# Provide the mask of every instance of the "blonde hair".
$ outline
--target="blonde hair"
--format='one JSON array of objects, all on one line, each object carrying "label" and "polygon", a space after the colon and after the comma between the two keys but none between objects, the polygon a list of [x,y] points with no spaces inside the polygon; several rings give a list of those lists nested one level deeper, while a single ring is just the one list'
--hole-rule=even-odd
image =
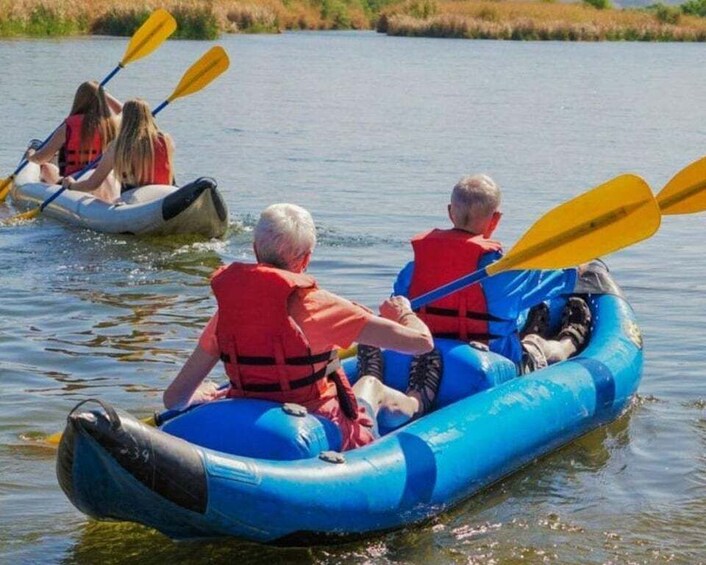
[{"label": "blonde hair", "polygon": [[118,128],[116,121],[109,108],[103,87],[95,81],[88,81],[79,85],[74,97],[70,115],[81,114],[83,118],[80,136],[80,149],[87,152],[90,148],[96,129],[99,133],[103,148],[116,137]]},{"label": "blonde hair", "polygon": [[451,196],[451,209],[454,220],[461,226],[467,226],[487,219],[499,208],[501,199],[500,188],[488,175],[481,174],[466,176],[460,179],[454,187]]},{"label": "blonde hair", "polygon": [[123,106],[121,127],[115,142],[115,150],[114,171],[117,178],[120,182],[137,186],[141,186],[151,183],[154,176],[154,148],[161,137],[167,148],[168,164],[171,177],[172,169],[172,162],[171,147],[158,128],[147,103],[142,99],[128,100]]},{"label": "blonde hair", "polygon": [[259,261],[284,269],[290,269],[295,263],[313,250],[316,244],[316,234],[314,222],[310,213],[302,207],[293,204],[282,203],[269,206],[261,214],[258,222],[254,230],[254,242]]}]

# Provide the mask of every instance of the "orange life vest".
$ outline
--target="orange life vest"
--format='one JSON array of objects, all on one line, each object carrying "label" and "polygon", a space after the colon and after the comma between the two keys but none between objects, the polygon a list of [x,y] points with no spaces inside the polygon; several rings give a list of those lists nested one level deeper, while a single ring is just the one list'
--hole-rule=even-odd
[{"label": "orange life vest", "polygon": [[63,176],[70,175],[81,170],[89,163],[101,155],[103,151],[103,146],[100,135],[100,130],[96,128],[88,148],[81,148],[81,134],[84,114],[74,114],[65,119],[65,123],[66,129],[65,142],[60,153],[59,163],[60,173]]},{"label": "orange life vest", "polygon": [[[412,299],[476,270],[483,253],[500,251],[501,245],[497,242],[457,229],[444,230],[437,229],[414,236],[411,241],[414,252],[414,268],[408,296]],[[481,285],[476,284],[454,293],[420,309],[419,316],[427,325],[435,337],[440,337],[487,342],[496,336],[490,334],[488,328],[489,321],[498,319],[488,313],[486,299]]]},{"label": "orange life vest", "polygon": [[317,288],[315,279],[307,275],[294,273],[262,264],[233,263],[215,274],[210,282],[218,303],[218,318],[216,336],[227,374],[231,382],[229,397],[261,398],[279,402],[311,403],[323,398],[331,379],[336,385],[338,400],[347,417],[357,419],[358,409],[354,393],[342,369],[335,350],[312,351],[305,335],[289,315],[287,308],[289,297],[299,288]]}]

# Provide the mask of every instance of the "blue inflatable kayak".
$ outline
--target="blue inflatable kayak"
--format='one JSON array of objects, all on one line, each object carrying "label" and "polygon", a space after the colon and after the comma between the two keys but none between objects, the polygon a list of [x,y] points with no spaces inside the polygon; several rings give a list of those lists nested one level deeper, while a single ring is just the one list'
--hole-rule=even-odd
[{"label": "blue inflatable kayak", "polygon": [[[325,542],[328,537],[353,536],[402,527],[436,515],[514,471],[595,428],[614,420],[629,404],[639,384],[643,360],[641,335],[630,307],[622,298],[612,295],[599,295],[589,298],[595,321],[590,344],[579,356],[524,377],[516,378],[514,365],[504,358],[452,341],[438,340],[444,357],[444,374],[436,411],[387,434],[366,447],[340,454],[338,430],[329,422],[301,411],[301,407],[251,400],[225,400],[207,404],[179,415],[156,430],[130,416],[106,405],[91,411],[83,407],[71,411],[58,454],[57,475],[64,492],[82,512],[99,519],[129,520],[150,526],[175,539],[225,535],[263,542],[296,543]],[[408,357],[387,352],[385,382],[405,391]],[[346,371],[355,379],[355,360],[346,363]]]}]

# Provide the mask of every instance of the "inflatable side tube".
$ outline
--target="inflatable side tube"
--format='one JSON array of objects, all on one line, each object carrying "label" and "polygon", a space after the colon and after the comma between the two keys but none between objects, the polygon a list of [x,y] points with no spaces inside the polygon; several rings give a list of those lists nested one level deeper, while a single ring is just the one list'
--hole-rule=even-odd
[{"label": "inflatable side tube", "polygon": [[162,217],[165,222],[177,216],[187,209],[207,190],[211,191],[215,209],[220,221],[224,222],[227,218],[227,209],[220,193],[216,190],[217,184],[213,178],[207,177],[200,177],[194,181],[185,185],[166,197],[163,202],[162,209]]}]

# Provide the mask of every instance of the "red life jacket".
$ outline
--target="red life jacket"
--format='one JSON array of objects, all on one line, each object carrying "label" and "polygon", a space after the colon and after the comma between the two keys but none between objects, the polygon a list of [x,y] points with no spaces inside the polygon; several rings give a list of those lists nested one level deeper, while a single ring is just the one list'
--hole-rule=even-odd
[{"label": "red life jacket", "polygon": [[162,134],[159,134],[157,141],[154,146],[153,175],[152,181],[144,184],[171,185],[173,177],[170,164],[166,139]]},{"label": "red life jacket", "polygon": [[[414,269],[408,297],[412,299],[478,269],[479,260],[483,254],[501,250],[501,245],[495,241],[457,229],[444,230],[437,229],[414,236],[411,241],[414,252]],[[500,319],[489,314],[484,293],[480,284],[475,284],[436,301],[420,309],[419,316],[427,325],[435,337],[487,342],[498,336],[490,335],[487,322]]]},{"label": "red life jacket", "polygon": [[342,369],[335,350],[312,351],[305,335],[289,315],[287,308],[289,298],[298,288],[317,288],[315,279],[307,275],[294,273],[262,264],[233,263],[215,274],[210,282],[218,303],[218,319],[216,335],[227,374],[231,382],[230,397],[243,397],[260,398],[280,402],[311,403],[324,398],[324,394],[329,388],[328,378],[336,384],[338,400],[345,414],[353,420],[357,419],[358,409],[354,393]]},{"label": "red life jacket", "polygon": [[173,182],[173,177],[166,139],[161,132],[158,136],[157,141],[153,146],[153,165],[151,177],[140,180],[139,184],[134,185],[127,182],[127,174],[123,174],[122,185],[122,192],[142,186],[153,185],[171,185]]},{"label": "red life jacket", "polygon": [[60,153],[59,163],[60,173],[63,176],[70,175],[81,170],[89,163],[101,155],[103,151],[103,145],[101,139],[100,132],[97,127],[94,133],[91,142],[88,148],[81,148],[81,134],[84,114],[75,114],[66,118],[65,123],[66,129],[65,142]]}]

